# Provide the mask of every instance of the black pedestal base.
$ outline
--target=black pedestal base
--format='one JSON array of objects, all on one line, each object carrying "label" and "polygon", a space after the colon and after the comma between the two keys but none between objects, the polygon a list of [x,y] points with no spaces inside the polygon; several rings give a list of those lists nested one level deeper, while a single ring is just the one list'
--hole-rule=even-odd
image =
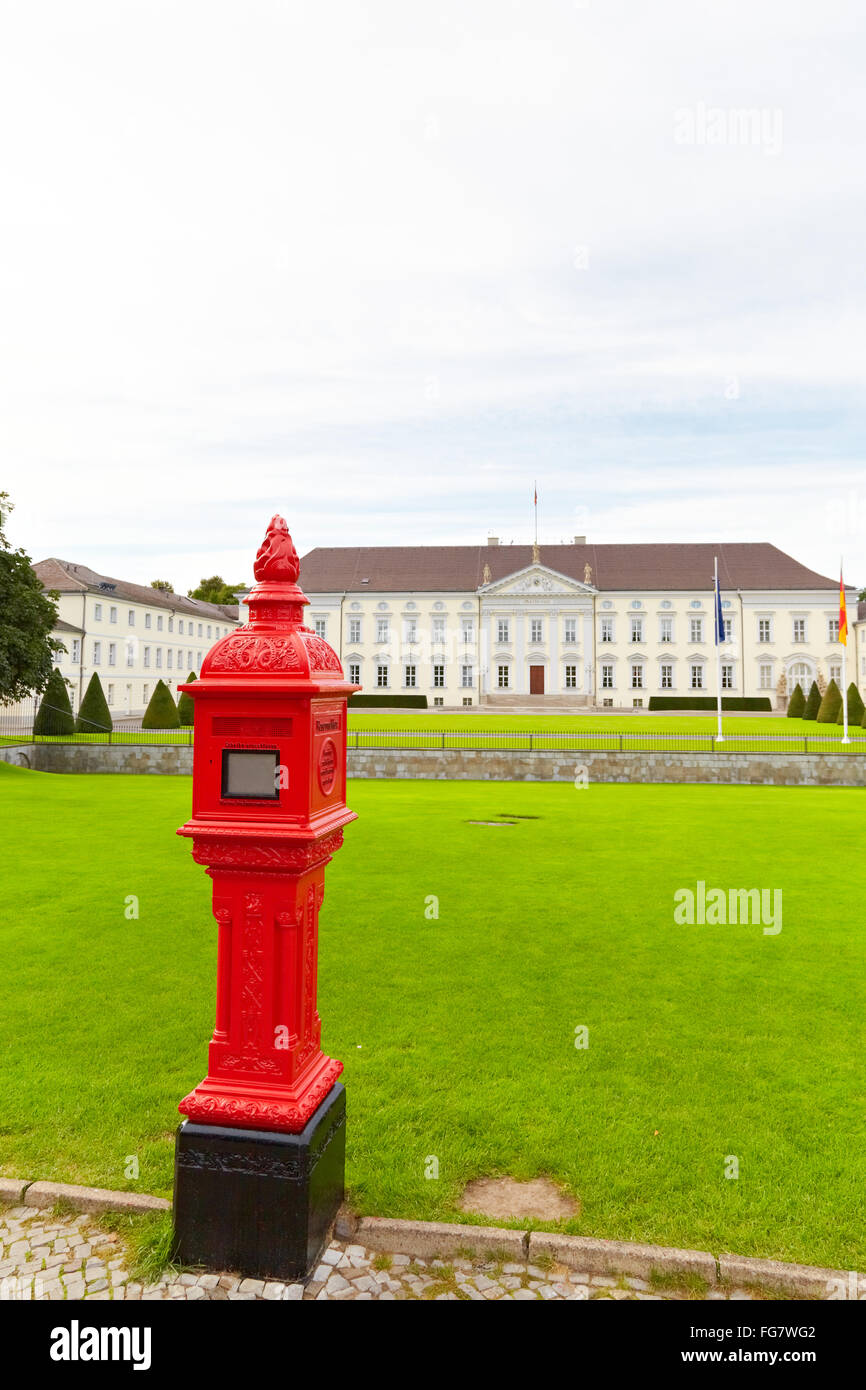
[{"label": "black pedestal base", "polygon": [[184,1263],[240,1272],[250,1277],[296,1280],[305,1278],[315,1265],[344,1194],[345,1148],[345,1087],[337,1082],[299,1135],[182,1122],[176,1137],[174,1197],[174,1256]]}]

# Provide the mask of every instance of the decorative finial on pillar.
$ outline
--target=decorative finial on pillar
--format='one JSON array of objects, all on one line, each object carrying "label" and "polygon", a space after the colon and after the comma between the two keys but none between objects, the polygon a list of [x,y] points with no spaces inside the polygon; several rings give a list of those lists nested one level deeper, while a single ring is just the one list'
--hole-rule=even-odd
[{"label": "decorative finial on pillar", "polygon": [[255,578],[260,582],[269,581],[296,583],[299,576],[300,562],[285,520],[276,513],[268,526],[265,538],[257,553],[253,569]]}]

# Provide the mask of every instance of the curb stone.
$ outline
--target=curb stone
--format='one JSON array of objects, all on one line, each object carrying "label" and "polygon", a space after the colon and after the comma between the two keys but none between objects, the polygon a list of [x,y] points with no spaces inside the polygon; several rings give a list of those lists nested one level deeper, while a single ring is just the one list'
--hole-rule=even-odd
[{"label": "curb stone", "polygon": [[85,1212],[120,1211],[159,1211],[172,1209],[168,1200],[149,1195],[49,1182],[35,1182],[26,1186],[23,1198],[23,1205],[42,1208],[51,1207],[58,1202],[65,1202],[76,1209]]},{"label": "curb stone", "polygon": [[529,1237],[529,1260],[545,1254],[569,1267],[599,1275],[628,1275],[647,1280],[654,1271],[699,1276],[710,1286],[717,1284],[717,1269],[715,1257],[711,1253],[650,1245],[532,1231]]},{"label": "curb stone", "polygon": [[359,1244],[374,1250],[420,1257],[454,1255],[467,1250],[482,1254],[502,1253],[506,1258],[523,1260],[526,1256],[527,1232],[497,1227],[485,1227],[456,1223],[438,1223],[371,1217],[359,1218],[354,1234]]},{"label": "curb stone", "polygon": [[26,1180],[11,1178],[0,1178],[0,1205],[20,1206],[24,1204],[24,1195],[28,1184]]},{"label": "curb stone", "polygon": [[[785,1293],[810,1296],[827,1296],[831,1280],[847,1290],[849,1279],[849,1272],[823,1268],[784,1263],[779,1261],[735,1256],[723,1254],[719,1261],[721,1280],[739,1285],[754,1285],[777,1289]],[[858,1277],[862,1284],[865,1278],[861,1273]]]}]

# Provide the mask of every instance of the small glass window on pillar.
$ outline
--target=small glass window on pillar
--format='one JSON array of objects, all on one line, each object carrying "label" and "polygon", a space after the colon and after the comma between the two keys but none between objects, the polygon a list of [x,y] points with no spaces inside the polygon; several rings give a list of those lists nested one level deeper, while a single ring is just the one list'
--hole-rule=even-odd
[{"label": "small glass window on pillar", "polygon": [[279,753],[275,750],[238,750],[224,749],[222,753],[222,777],[221,794],[224,799],[246,799],[279,800]]}]

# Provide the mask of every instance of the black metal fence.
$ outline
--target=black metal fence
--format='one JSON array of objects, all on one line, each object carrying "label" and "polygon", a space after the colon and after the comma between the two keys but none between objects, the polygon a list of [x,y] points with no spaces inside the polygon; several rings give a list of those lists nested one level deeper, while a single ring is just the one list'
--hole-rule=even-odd
[{"label": "black metal fence", "polygon": [[590,731],[458,730],[349,730],[349,749],[439,750],[548,751],[588,752],[599,751],[656,751],[791,754],[823,753],[846,754],[866,751],[866,735],[851,732],[849,745],[842,744],[841,734],[806,736],[725,733],[721,739],[715,733],[641,733]]},{"label": "black metal fence", "polygon": [[[414,729],[394,730],[348,730],[349,749],[391,750],[536,751],[594,752],[615,751],[761,753],[772,755],[822,753],[848,755],[866,752],[866,733],[852,727],[848,745],[841,742],[841,729],[828,734],[790,735],[726,732],[721,740],[716,733],[627,732],[577,728],[573,730],[497,730],[469,727],[459,730]],[[194,730],[190,725],[175,729],[142,729],[140,720],[117,721],[109,730],[87,720],[88,728],[70,733],[39,735],[33,733],[36,707],[15,712],[0,710],[0,740],[8,742],[126,744],[192,746]]]},{"label": "black metal fence", "polygon": [[[191,746],[193,741],[193,730],[191,725],[173,729],[142,729],[140,720],[112,721],[112,728],[107,728],[89,720],[84,720],[85,728],[80,730],[76,726],[82,719],[77,718],[75,731],[61,734],[33,734],[36,710],[35,706],[14,711],[0,709],[0,738],[3,742],[113,744],[146,744]],[[65,712],[54,710],[57,715]]]}]

